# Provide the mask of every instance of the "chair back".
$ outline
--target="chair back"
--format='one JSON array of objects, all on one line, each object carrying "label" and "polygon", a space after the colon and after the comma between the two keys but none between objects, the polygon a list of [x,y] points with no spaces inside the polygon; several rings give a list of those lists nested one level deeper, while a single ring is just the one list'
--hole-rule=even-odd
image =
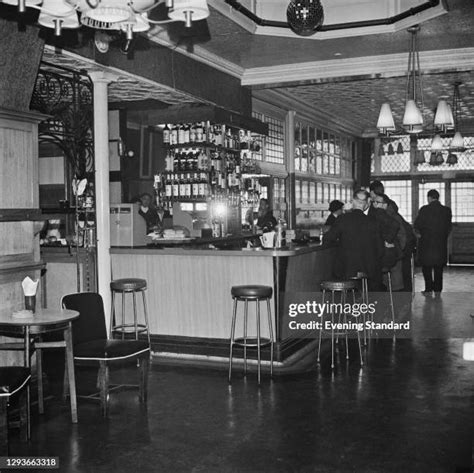
[{"label": "chair back", "polygon": [[77,311],[81,314],[73,323],[73,343],[74,345],[100,339],[107,339],[104,309],[102,297],[98,293],[90,292],[83,293],[76,293],[63,296],[61,304],[63,308]]}]

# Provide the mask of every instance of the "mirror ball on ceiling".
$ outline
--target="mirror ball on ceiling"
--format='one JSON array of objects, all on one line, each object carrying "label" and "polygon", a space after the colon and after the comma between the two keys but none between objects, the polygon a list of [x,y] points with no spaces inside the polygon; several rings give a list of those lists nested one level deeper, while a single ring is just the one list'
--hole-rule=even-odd
[{"label": "mirror ball on ceiling", "polygon": [[292,0],[289,4],[287,10],[287,16],[288,24],[295,33],[301,36],[309,36],[314,34],[322,26],[324,19],[324,14],[323,7],[320,0]]}]

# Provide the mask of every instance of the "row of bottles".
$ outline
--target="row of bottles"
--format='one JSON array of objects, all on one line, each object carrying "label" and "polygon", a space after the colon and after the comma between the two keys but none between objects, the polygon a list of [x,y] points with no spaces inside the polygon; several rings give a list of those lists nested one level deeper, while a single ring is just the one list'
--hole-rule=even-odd
[{"label": "row of bottles", "polygon": [[225,125],[216,124],[212,124],[208,121],[203,122],[168,125],[167,123],[163,129],[163,141],[165,145],[172,146],[194,143],[208,143],[229,148],[240,148],[240,141],[239,134],[242,135],[245,131],[237,131]]},{"label": "row of bottles", "polygon": [[206,172],[195,173],[165,173],[155,175],[155,181],[154,186],[158,197],[161,201],[180,200],[191,200],[206,199],[210,192],[208,178]]},{"label": "row of bottles", "polygon": [[170,150],[168,150],[165,160],[165,170],[168,172],[197,171],[208,171],[208,160],[207,155],[203,149],[189,149],[181,151],[175,151],[174,153]]}]

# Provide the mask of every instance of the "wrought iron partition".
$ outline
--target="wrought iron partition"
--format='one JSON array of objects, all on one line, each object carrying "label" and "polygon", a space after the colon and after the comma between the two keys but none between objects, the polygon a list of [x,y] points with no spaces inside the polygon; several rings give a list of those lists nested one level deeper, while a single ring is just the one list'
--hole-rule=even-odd
[{"label": "wrought iron partition", "polygon": [[[65,192],[72,207],[64,209],[66,214],[74,213],[74,237],[68,244],[76,246],[77,280],[77,290],[94,290],[96,272],[93,268],[95,264],[94,252],[95,244],[94,153],[93,124],[93,88],[91,80],[85,71],[78,71],[42,62],[38,74],[31,102],[31,108],[48,116],[39,126],[38,133],[39,143],[53,144],[61,150],[64,156],[66,165]],[[80,247],[85,250],[83,256],[85,283],[81,288]],[[87,178],[87,187],[78,191],[78,182]]]}]

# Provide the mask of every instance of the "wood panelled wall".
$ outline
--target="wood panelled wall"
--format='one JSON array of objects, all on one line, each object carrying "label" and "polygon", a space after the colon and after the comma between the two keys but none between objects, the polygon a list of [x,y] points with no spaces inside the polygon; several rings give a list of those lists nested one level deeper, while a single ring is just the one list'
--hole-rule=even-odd
[{"label": "wood panelled wall", "polygon": [[[35,209],[39,207],[38,186],[38,147],[37,124],[42,117],[37,114],[0,110],[0,216],[0,285],[0,310],[9,312],[23,308],[24,302],[21,281],[24,277],[29,276],[36,279],[40,277],[41,267],[38,236],[34,234],[42,223],[27,220],[28,209]],[[19,361],[16,356],[10,352],[0,352],[0,363]],[[18,209],[17,215],[25,214],[24,221],[8,221],[8,212],[12,209]],[[41,291],[38,295],[37,307],[41,304]]]}]

